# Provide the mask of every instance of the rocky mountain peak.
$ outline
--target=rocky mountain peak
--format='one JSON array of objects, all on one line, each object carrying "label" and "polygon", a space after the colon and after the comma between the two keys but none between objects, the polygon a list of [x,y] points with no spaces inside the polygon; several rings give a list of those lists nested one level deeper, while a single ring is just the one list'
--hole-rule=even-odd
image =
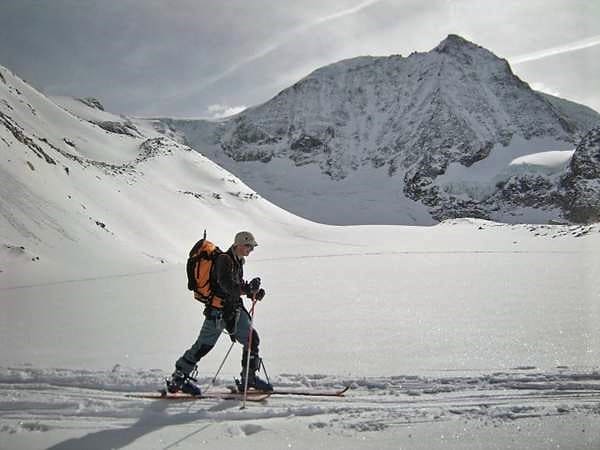
[{"label": "rocky mountain peak", "polygon": [[[545,140],[560,150],[571,148],[595,125],[600,124],[600,114],[585,107],[534,91],[513,73],[508,62],[484,48],[457,35],[450,35],[431,51],[403,57],[398,55],[379,57],[364,56],[341,61],[316,70],[262,105],[251,108],[214,126],[212,132],[181,123],[187,142],[193,146],[217,145],[218,149],[211,155],[220,164],[243,177],[244,165],[250,162],[291,164],[298,168],[308,166],[336,184],[374,170],[373,177],[394,179],[408,199],[431,208],[435,220],[464,216],[489,217],[490,206],[480,204],[481,198],[474,199],[467,193],[449,193],[439,187],[436,180],[454,163],[469,168],[522,141]],[[548,183],[522,181],[507,184],[503,195],[510,196],[518,190],[514,186],[540,186]],[[274,191],[281,192],[288,180],[283,176]],[[271,174],[269,188],[278,183]],[[261,171],[261,166],[253,165],[253,171]]]},{"label": "rocky mountain peak", "polygon": [[454,54],[460,52],[472,51],[479,50],[486,50],[481,47],[469,41],[458,35],[454,34],[450,34],[433,49],[433,51],[439,53]]}]

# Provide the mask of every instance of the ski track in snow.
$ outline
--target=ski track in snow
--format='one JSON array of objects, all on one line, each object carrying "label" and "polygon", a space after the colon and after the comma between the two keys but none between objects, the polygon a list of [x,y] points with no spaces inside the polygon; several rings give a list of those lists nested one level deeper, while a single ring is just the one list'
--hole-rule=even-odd
[{"label": "ski track in snow", "polygon": [[[0,433],[43,432],[66,426],[103,429],[86,435],[89,439],[110,438],[111,442],[132,441],[145,434],[166,426],[193,423],[200,428],[225,421],[236,425],[235,432],[247,435],[262,432],[272,419],[293,417],[303,421],[308,429],[340,434],[379,431],[396,426],[457,420],[478,421],[488,425],[525,418],[540,418],[562,415],[600,415],[600,371],[559,368],[551,372],[542,372],[530,366],[491,374],[428,376],[402,376],[357,378],[318,374],[312,375],[281,374],[273,380],[278,387],[337,388],[348,384],[352,387],[345,397],[315,397],[273,396],[263,403],[253,403],[242,412],[238,401],[217,401],[213,399],[179,402],[126,398],[125,393],[156,391],[167,374],[158,370],[137,371],[116,366],[110,371],[93,371],[66,369],[0,368]],[[199,380],[206,388],[210,383],[210,377]],[[223,389],[221,384],[212,389]],[[55,448],[72,448],[60,445]]]}]

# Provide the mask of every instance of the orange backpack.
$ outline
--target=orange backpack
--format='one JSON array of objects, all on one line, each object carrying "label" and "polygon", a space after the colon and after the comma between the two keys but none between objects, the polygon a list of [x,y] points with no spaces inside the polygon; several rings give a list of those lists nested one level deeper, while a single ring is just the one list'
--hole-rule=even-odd
[{"label": "orange backpack", "polygon": [[212,299],[213,294],[211,286],[211,277],[213,264],[217,256],[223,253],[214,243],[206,239],[206,232],[205,230],[204,237],[195,244],[190,251],[186,266],[188,281],[188,289],[194,292],[194,298],[199,301],[205,304],[209,304]]}]

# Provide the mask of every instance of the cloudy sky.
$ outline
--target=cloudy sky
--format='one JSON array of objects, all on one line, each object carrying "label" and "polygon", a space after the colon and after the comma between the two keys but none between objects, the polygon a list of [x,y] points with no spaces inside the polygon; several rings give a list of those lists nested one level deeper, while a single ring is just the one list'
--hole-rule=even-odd
[{"label": "cloudy sky", "polygon": [[354,56],[402,54],[432,49],[450,33],[458,34],[509,60],[515,73],[534,88],[585,104],[600,112],[600,0],[184,0],[0,0],[0,63],[49,95],[90,96],[98,98],[110,112],[144,116],[217,117],[266,101],[318,67]]}]

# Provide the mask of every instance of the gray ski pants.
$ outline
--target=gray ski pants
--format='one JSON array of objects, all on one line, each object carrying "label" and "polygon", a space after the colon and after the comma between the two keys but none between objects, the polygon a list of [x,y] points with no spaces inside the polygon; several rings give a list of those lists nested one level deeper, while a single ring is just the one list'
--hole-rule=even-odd
[{"label": "gray ski pants", "polygon": [[[243,308],[239,308],[236,316],[236,320],[224,321],[221,310],[210,309],[204,321],[198,337],[194,344],[176,362],[176,369],[181,371],[187,375],[194,369],[199,360],[209,352],[214,346],[225,329],[230,333],[230,337],[244,346],[242,361],[243,365],[247,357],[247,347],[251,320],[248,312]],[[257,331],[253,330],[251,354],[258,356],[259,337]]]}]

